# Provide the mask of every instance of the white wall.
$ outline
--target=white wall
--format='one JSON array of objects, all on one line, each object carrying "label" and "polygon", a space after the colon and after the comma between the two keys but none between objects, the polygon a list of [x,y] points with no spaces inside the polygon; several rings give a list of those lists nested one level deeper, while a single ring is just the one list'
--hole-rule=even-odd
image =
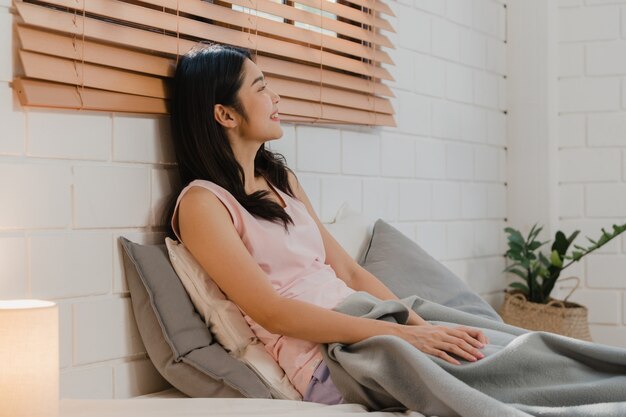
[{"label": "white wall", "polygon": [[[568,230],[582,229],[582,234],[595,239],[599,237],[601,227],[609,227],[615,223],[626,224],[626,73],[626,1],[614,0],[561,0],[559,12],[560,39],[559,102],[560,113],[559,156],[559,204],[560,226]],[[590,255],[570,272],[583,278],[584,288],[576,292],[573,299],[588,306],[593,340],[626,347],[626,238],[619,238],[597,254]]]},{"label": "white wall", "polygon": [[[503,230],[506,213],[506,82],[506,9],[500,0],[407,0],[391,3],[397,17],[391,20],[398,33],[391,37],[398,49],[390,51],[396,63],[393,103],[397,113],[398,128],[317,127],[285,125],[285,137],[272,144],[295,169],[322,220],[329,223],[343,200],[368,216],[389,221],[450,267],[493,304],[498,304],[503,283]],[[155,217],[176,178],[166,119],[134,115],[21,109],[10,87],[14,71],[12,37],[12,18],[7,1],[0,1],[0,273],[0,298],[38,297],[58,301],[60,308],[61,346],[61,397],[120,398],[158,390],[162,385],[146,356],[135,325],[123,276],[117,237],[122,235],[139,242],[152,243],[161,240],[163,228]]]}]

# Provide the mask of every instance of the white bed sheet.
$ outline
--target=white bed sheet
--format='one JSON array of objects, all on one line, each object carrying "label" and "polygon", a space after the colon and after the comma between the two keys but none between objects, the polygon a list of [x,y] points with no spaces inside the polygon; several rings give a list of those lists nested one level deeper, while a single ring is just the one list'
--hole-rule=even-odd
[{"label": "white bed sheet", "polygon": [[330,406],[302,401],[257,399],[185,398],[136,398],[132,399],[104,400],[85,400],[63,399],[60,404],[60,417],[188,417],[241,416],[272,417],[276,416],[333,417],[424,417],[424,415],[416,412],[367,412],[364,406],[353,404],[345,404]]},{"label": "white bed sheet", "polygon": [[345,404],[330,406],[308,402],[271,399],[254,399],[190,398],[173,387],[162,391],[130,399],[106,400],[86,400],[62,399],[60,417],[173,417],[244,416],[267,417],[279,416],[342,417],[426,417],[421,413],[409,411],[403,412],[368,412],[363,406],[356,404]]}]

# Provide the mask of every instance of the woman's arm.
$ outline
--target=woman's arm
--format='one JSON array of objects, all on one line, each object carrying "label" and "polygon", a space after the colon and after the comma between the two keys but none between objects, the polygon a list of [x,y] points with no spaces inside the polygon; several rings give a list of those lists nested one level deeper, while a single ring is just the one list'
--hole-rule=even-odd
[{"label": "woman's arm", "polygon": [[237,305],[256,322],[270,332],[320,343],[339,342],[349,344],[377,335],[394,335],[402,338],[424,352],[440,357],[452,363],[459,363],[447,353],[452,353],[473,362],[483,356],[476,348],[482,345],[465,331],[437,326],[406,326],[388,322],[355,317],[324,308],[302,301],[282,297],[273,288],[266,275],[248,252],[237,232],[228,211],[212,192],[198,187],[192,187],[181,200],[179,211],[179,225],[183,242],[193,256],[229,299]]}]

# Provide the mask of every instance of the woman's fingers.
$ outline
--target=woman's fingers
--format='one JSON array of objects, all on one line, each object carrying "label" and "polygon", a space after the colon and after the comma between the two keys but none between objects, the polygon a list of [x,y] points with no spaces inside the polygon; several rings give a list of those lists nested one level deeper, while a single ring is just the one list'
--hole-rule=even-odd
[{"label": "woman's fingers", "polygon": [[473,362],[477,361],[479,359],[476,355],[469,352],[457,345],[453,343],[445,343],[438,347],[447,352],[453,353],[458,356],[468,361]]},{"label": "woman's fingers", "polygon": [[455,329],[450,329],[449,334],[460,339],[462,339],[476,348],[481,348],[485,346],[476,338],[469,334],[466,329],[460,328],[453,328]]},{"label": "woman's fingers", "polygon": [[456,328],[462,330],[467,333],[473,338],[477,340],[483,344],[488,344],[489,342],[488,338],[487,338],[481,330],[474,328],[462,326]]},{"label": "woman's fingers", "polygon": [[460,358],[472,362],[484,358],[484,354],[477,349],[483,347],[482,343],[479,339],[483,338],[480,331],[474,329],[461,327],[457,328],[452,328],[445,326],[410,326],[409,328],[402,326],[402,330],[408,330],[412,337],[405,339],[424,352],[441,358],[450,363],[460,365],[460,361],[449,355],[453,354]]},{"label": "woman's fingers", "polygon": [[456,365],[460,365],[460,362],[447,354],[445,351],[437,349],[430,349],[426,352],[424,352],[440,358],[448,362]]},{"label": "woman's fingers", "polygon": [[484,356],[479,350],[475,348],[463,339],[451,335],[445,340],[445,344],[454,346],[459,349],[452,350],[453,353],[458,354],[458,350],[464,352],[464,354],[459,356],[463,357],[468,360],[473,361],[478,359],[482,359]]}]

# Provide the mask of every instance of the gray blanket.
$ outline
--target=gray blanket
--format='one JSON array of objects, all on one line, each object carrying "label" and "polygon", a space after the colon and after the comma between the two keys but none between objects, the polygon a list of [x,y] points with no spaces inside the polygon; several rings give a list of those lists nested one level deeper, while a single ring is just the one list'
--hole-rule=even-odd
[{"label": "gray blanket", "polygon": [[393,411],[409,409],[433,416],[497,417],[514,416],[626,416],[626,349],[591,343],[544,332],[532,332],[442,306],[414,296],[397,301],[382,301],[364,292],[356,292],[334,309],[355,316],[406,323],[409,307],[430,323],[445,325],[466,325],[482,329],[491,342],[482,350],[486,357],[473,363],[461,360],[461,365],[454,365],[422,352],[401,338],[393,336],[377,336],[349,345],[334,343],[322,346],[322,354],[335,383],[347,402],[361,403],[371,410]]}]

